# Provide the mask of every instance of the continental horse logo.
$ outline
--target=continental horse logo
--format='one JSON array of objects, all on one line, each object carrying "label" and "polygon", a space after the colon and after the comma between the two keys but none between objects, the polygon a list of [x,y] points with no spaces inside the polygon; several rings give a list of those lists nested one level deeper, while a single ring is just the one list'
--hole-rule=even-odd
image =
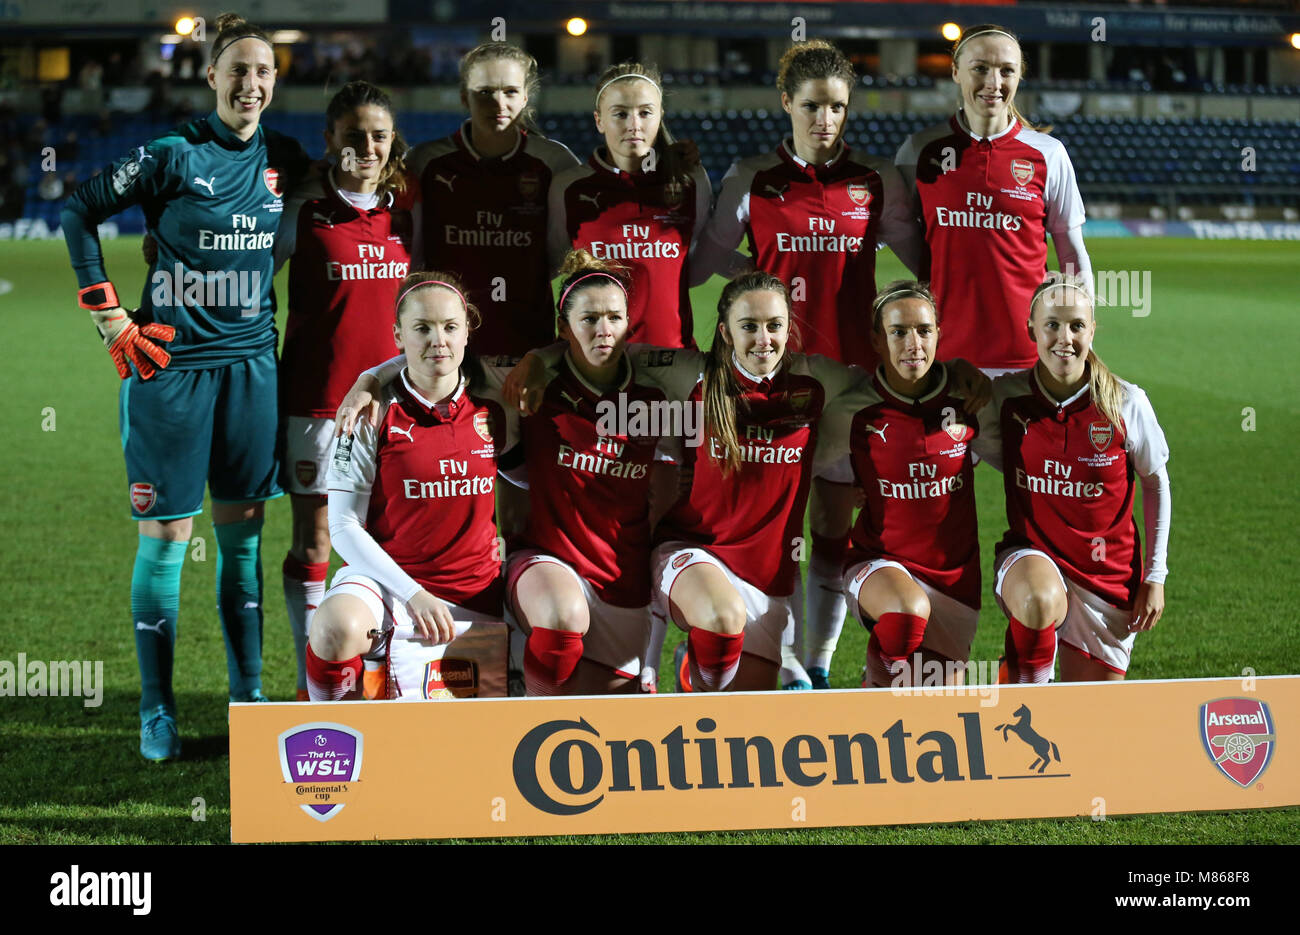
[{"label": "continental horse logo", "polygon": [[1268,705],[1261,700],[1240,698],[1224,698],[1211,701],[1200,706],[1199,724],[1202,741],[1208,756],[1223,774],[1243,788],[1249,787],[1260,777],[1271,761],[1276,741],[1275,731]]},{"label": "continental horse logo", "polygon": [[1005,741],[1009,740],[1008,733],[1014,733],[1034,751],[1036,758],[1029,766],[1029,770],[1043,773],[1053,758],[1060,763],[1060,757],[1057,745],[1035,731],[1031,726],[1031,713],[1027,705],[1022,705],[1013,712],[1016,722],[997,725],[994,730],[1002,732]]}]

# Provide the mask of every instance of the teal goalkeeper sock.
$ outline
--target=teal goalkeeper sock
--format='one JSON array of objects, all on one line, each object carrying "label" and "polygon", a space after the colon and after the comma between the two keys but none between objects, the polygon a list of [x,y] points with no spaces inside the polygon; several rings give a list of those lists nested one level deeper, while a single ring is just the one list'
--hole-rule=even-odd
[{"label": "teal goalkeeper sock", "polygon": [[131,603],[135,640],[142,687],[140,710],[142,714],[150,714],[161,704],[175,714],[175,700],[172,687],[174,648],[177,632],[181,575],[188,541],[170,541],[140,534],[131,583]]},{"label": "teal goalkeeper sock", "polygon": [[230,694],[232,698],[246,699],[261,686],[263,624],[262,601],[263,596],[260,548],[263,520],[259,518],[214,526],[218,546],[217,579],[218,609],[226,641]]}]

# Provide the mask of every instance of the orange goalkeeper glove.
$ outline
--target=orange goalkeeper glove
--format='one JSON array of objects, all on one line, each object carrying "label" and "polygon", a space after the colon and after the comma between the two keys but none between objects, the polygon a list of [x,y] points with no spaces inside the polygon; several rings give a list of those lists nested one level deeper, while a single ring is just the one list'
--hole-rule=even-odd
[{"label": "orange goalkeeper glove", "polygon": [[119,305],[115,291],[110,283],[102,283],[79,291],[79,303],[89,311],[99,333],[113,360],[120,377],[124,379],[131,375],[130,364],[134,364],[141,378],[148,381],[159,369],[167,368],[172,356],[153,341],[171,341],[175,335],[174,326],[152,323],[139,326],[130,317],[128,312]]}]

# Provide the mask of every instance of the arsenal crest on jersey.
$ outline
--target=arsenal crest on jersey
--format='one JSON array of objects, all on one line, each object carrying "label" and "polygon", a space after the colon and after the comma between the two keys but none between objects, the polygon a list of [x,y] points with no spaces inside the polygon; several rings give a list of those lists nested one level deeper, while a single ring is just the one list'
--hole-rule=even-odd
[{"label": "arsenal crest on jersey", "polygon": [[268,167],[264,169],[263,176],[264,184],[273,197],[281,198],[283,194],[279,187],[280,173],[278,169]]},{"label": "arsenal crest on jersey", "polygon": [[811,401],[812,395],[812,390],[808,389],[802,389],[791,392],[789,398],[790,408],[796,412],[801,412],[807,409]]},{"label": "arsenal crest on jersey", "polygon": [[129,490],[131,503],[136,513],[146,513],[153,507],[156,501],[156,489],[152,483],[132,483]]},{"label": "arsenal crest on jersey", "polygon": [[690,561],[691,553],[687,552],[679,555],[673,559],[671,566],[674,570],[678,570],[682,568]]},{"label": "arsenal crest on jersey", "polygon": [[663,203],[665,207],[672,209],[676,208],[682,203],[684,196],[684,191],[682,183],[678,181],[673,181],[663,185]]},{"label": "arsenal crest on jersey", "polygon": [[1274,727],[1268,705],[1258,699],[1224,698],[1201,705],[1199,720],[1200,733],[1207,755],[1225,776],[1244,788],[1250,786],[1260,777],[1271,761],[1276,740]]},{"label": "arsenal crest on jersey", "polygon": [[871,194],[868,186],[864,183],[848,183],[847,188],[850,199],[855,204],[861,206],[867,206],[871,200]]},{"label": "arsenal crest on jersey", "polygon": [[964,441],[970,431],[969,425],[959,422],[954,423],[944,426],[944,430],[954,441],[959,442]]},{"label": "arsenal crest on jersey", "polygon": [[492,442],[492,423],[490,415],[486,412],[480,411],[473,416],[473,426],[478,435],[485,441]]},{"label": "arsenal crest on jersey", "polygon": [[1094,448],[1099,452],[1104,452],[1112,442],[1114,435],[1114,426],[1108,421],[1092,422],[1089,427],[1089,438]]},{"label": "arsenal crest on jersey", "polygon": [[520,175],[518,181],[518,191],[520,195],[525,201],[532,202],[536,200],[541,191],[541,181],[537,172],[529,171]]},{"label": "arsenal crest on jersey", "polygon": [[318,470],[317,464],[313,461],[307,460],[300,460],[295,462],[295,475],[300,485],[304,487],[310,486],[315,480],[317,476]]},{"label": "arsenal crest on jersey", "polygon": [[1022,159],[1012,159],[1010,167],[1012,175],[1019,186],[1025,186],[1033,179],[1035,170],[1032,162]]}]

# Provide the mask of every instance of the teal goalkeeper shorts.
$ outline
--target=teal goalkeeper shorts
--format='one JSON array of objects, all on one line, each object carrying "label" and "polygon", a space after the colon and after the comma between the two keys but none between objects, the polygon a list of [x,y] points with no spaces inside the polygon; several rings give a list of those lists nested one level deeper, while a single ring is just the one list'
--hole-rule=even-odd
[{"label": "teal goalkeeper shorts", "polygon": [[276,356],[272,350],[259,357],[211,369],[161,370],[145,382],[134,373],[120,384],[119,422],[126,467],[131,514],[134,519],[170,520],[195,515],[202,511],[205,484],[209,485],[214,502],[262,501],[283,495],[278,480],[277,434],[278,420]]}]

